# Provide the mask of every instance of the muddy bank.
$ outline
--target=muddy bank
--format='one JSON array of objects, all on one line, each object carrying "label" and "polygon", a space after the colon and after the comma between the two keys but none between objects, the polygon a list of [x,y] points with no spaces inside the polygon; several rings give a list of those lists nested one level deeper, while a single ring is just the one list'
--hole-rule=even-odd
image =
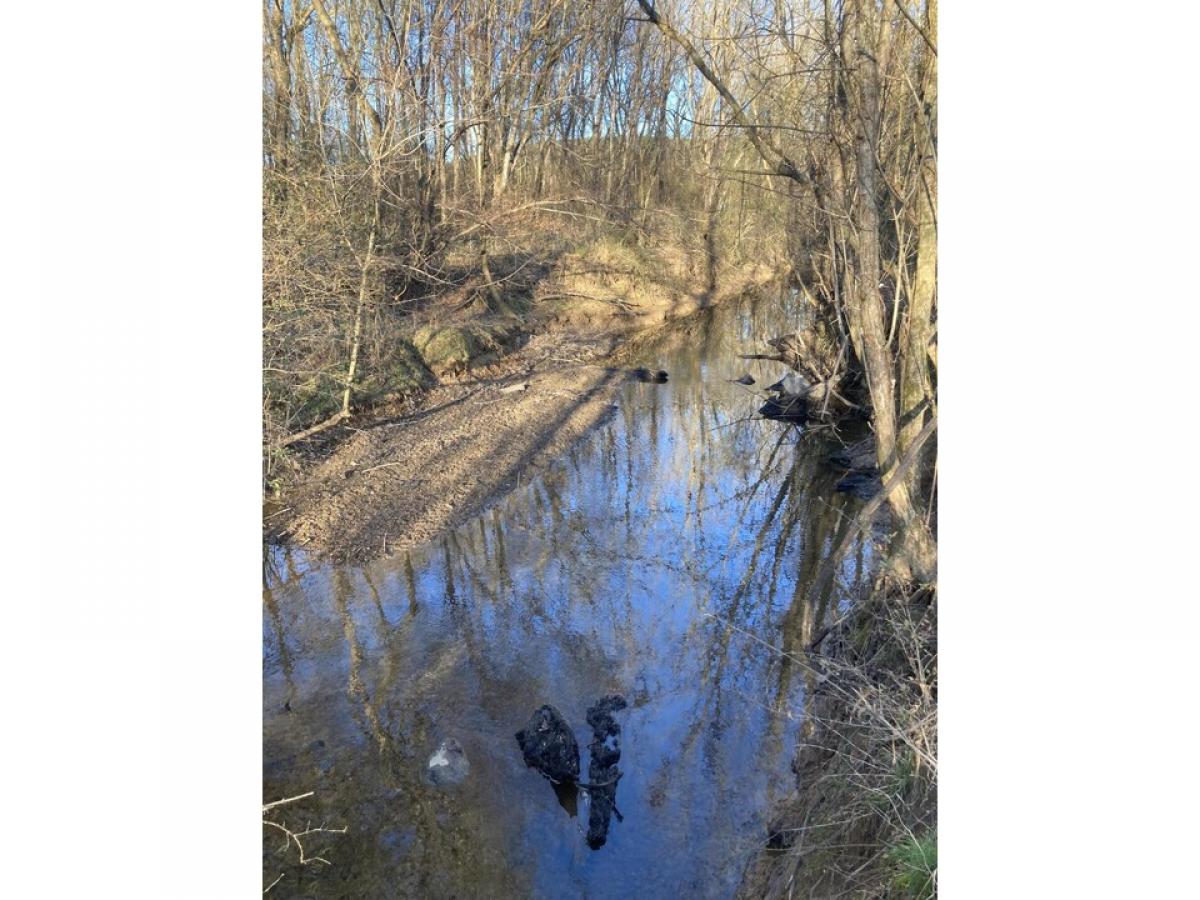
[{"label": "muddy bank", "polygon": [[[559,277],[548,299],[510,327],[522,337],[508,341],[513,350],[501,354],[493,347],[479,366],[466,361],[454,371],[444,373],[449,381],[420,394],[401,414],[384,415],[386,408],[352,422],[314,462],[264,523],[268,539],[292,542],[318,557],[340,562],[362,561],[411,548],[476,515],[578,441],[612,412],[617,389],[633,375],[624,364],[622,349],[697,312],[768,285],[776,275],[760,266],[731,271],[715,291],[685,291],[658,281],[635,281],[626,271],[587,282]],[[572,291],[588,298],[570,298]]]}]

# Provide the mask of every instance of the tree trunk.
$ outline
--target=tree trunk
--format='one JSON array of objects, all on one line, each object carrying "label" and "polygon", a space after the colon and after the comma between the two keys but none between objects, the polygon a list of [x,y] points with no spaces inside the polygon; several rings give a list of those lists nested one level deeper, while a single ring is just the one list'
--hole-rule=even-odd
[{"label": "tree trunk", "polygon": [[[852,78],[852,101],[846,105],[855,133],[855,164],[858,188],[852,211],[856,229],[855,241],[857,270],[846,300],[851,330],[858,334],[872,405],[879,473],[886,483],[898,462],[895,367],[888,351],[883,299],[879,287],[882,273],[879,236],[880,220],[877,203],[875,148],[877,144],[879,117],[877,47],[865,0],[855,0],[847,29],[850,40],[842,56]],[[901,578],[924,580],[931,577],[935,556],[932,539],[920,516],[914,510],[907,484],[898,484],[887,499],[901,529],[901,544],[897,555]]]},{"label": "tree trunk", "polygon": [[[902,454],[921,430],[926,413],[925,400],[933,398],[930,370],[929,348],[932,336],[932,317],[935,301],[937,258],[936,199],[936,151],[937,55],[930,53],[923,88],[922,106],[917,126],[920,130],[916,137],[921,156],[919,168],[920,182],[917,187],[918,253],[908,316],[902,336],[902,363],[900,397],[901,423],[899,446]],[[929,0],[925,36],[936,41],[937,15],[936,0]],[[919,464],[910,475],[909,489],[914,490],[921,474]]]},{"label": "tree trunk", "polygon": [[349,415],[353,382],[357,369],[367,296],[369,292],[369,274],[374,251],[380,214],[380,205],[377,194],[374,217],[361,270],[360,283],[352,334],[350,358],[348,364],[341,409],[341,414],[343,418]]}]

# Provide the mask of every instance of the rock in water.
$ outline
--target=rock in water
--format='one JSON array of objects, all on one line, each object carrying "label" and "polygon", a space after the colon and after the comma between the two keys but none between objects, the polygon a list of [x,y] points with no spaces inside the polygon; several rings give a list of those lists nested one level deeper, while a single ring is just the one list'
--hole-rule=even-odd
[{"label": "rock in water", "polygon": [[806,397],[813,387],[812,383],[802,376],[796,373],[789,373],[775,383],[769,386],[766,390],[785,397]]},{"label": "rock in water", "polygon": [[450,738],[442,742],[437,751],[430,757],[427,769],[430,781],[435,785],[454,784],[463,781],[469,772],[469,762],[461,745],[456,739]]},{"label": "rock in water", "polygon": [[535,712],[523,730],[515,734],[527,766],[535,768],[552,781],[558,783],[578,781],[580,770],[580,754],[574,734],[560,713],[552,706],[544,705]]},{"label": "rock in water", "polygon": [[637,368],[632,371],[634,378],[639,381],[646,383],[667,383],[669,376],[667,372],[663,370],[652,372],[645,368]]},{"label": "rock in water", "polygon": [[759,409],[759,414],[765,418],[794,422],[802,422],[807,418],[808,404],[802,397],[786,397],[780,400],[770,399]]}]

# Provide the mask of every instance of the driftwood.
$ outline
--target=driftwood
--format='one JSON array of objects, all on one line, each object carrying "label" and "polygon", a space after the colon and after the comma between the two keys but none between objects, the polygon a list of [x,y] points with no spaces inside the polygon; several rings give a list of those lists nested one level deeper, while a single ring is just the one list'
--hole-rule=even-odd
[{"label": "driftwood", "polygon": [[770,339],[766,342],[773,352],[741,354],[739,358],[776,361],[782,363],[801,375],[809,385],[803,395],[812,410],[825,414],[832,398],[852,409],[859,407],[844,396],[838,389],[847,370],[848,344],[844,339],[839,341],[822,322],[803,331]]},{"label": "driftwood", "polygon": [[846,344],[835,340],[825,327],[815,326],[804,331],[774,338],[767,342],[785,364],[808,377],[814,384],[839,380],[844,367]]}]

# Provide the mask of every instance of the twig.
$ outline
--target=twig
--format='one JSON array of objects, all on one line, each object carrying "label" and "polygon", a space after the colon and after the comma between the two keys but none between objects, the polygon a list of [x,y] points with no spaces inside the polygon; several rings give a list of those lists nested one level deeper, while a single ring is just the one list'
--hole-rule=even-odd
[{"label": "twig", "polygon": [[262,809],[264,813],[270,809],[282,805],[293,802],[313,796],[316,792],[310,791],[303,794],[280,800],[264,805]]},{"label": "twig", "polygon": [[398,461],[378,465],[361,470],[363,474],[380,469],[394,466],[403,465],[407,461]]},{"label": "twig", "polygon": [[289,843],[293,843],[297,846],[300,857],[299,862],[305,865],[317,862],[332,865],[331,861],[319,856],[307,857],[302,843],[300,839],[311,834],[320,833],[336,833],[343,834],[348,831],[348,826],[338,829],[330,829],[323,826],[315,828],[307,827],[302,832],[293,832],[281,824],[268,819],[263,819],[263,824],[277,829],[285,833]]},{"label": "twig", "polygon": [[761,421],[764,419],[759,416],[749,416],[747,417],[719,424],[706,430],[710,433],[714,431],[733,426],[748,421]]}]

